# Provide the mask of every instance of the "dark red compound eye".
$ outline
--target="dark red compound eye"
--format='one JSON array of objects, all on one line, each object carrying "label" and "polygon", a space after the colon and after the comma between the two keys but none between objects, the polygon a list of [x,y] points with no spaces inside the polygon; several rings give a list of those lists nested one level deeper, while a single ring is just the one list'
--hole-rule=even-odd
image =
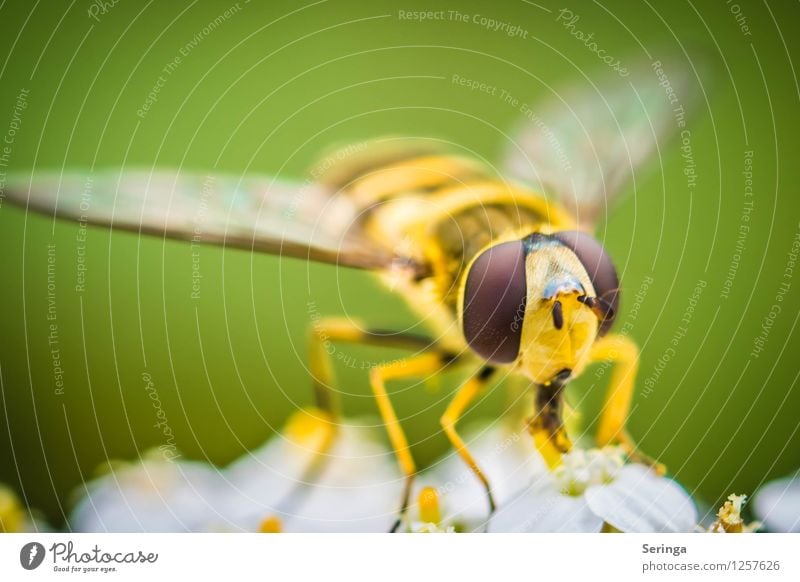
[{"label": "dark red compound eye", "polygon": [[585,232],[577,231],[564,231],[551,235],[574,252],[586,270],[597,294],[597,299],[595,303],[603,316],[599,329],[599,335],[603,335],[609,331],[613,324],[615,316],[618,311],[620,296],[619,281],[616,269],[610,257],[600,243],[593,237]]},{"label": "dark red compound eye", "polygon": [[473,350],[487,361],[495,363],[510,363],[516,359],[519,351],[526,300],[525,250],[521,240],[496,245],[481,253],[473,263],[467,276],[464,293],[463,330],[465,339]]}]

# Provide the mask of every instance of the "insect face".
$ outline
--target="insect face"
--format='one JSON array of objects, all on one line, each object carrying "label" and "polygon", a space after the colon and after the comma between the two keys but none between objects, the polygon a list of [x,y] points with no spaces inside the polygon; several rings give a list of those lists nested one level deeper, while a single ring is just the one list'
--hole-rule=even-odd
[{"label": "insect face", "polygon": [[517,363],[521,371],[537,384],[548,384],[554,381],[565,382],[570,376],[579,374],[588,363],[591,346],[598,334],[604,332],[611,320],[617,301],[617,280],[613,265],[597,241],[581,233],[568,232],[551,235],[536,233],[521,240],[497,244],[479,254],[470,266],[464,287],[462,317],[464,335],[471,348],[486,360],[495,363]]},{"label": "insect face", "polygon": [[[582,291],[567,291],[559,293],[550,299],[540,299],[531,305],[526,312],[519,358],[521,371],[537,384],[548,384],[554,381],[565,382],[571,375],[579,375],[588,362],[590,348],[597,334],[598,320],[591,310],[577,300]],[[559,312],[564,321],[559,328],[554,321],[557,317]]]}]

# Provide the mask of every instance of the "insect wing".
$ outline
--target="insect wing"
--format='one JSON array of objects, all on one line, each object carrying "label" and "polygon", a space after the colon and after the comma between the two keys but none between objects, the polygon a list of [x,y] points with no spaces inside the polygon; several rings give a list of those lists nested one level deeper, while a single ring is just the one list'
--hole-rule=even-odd
[{"label": "insect wing", "polygon": [[292,257],[362,268],[377,269],[389,266],[393,257],[365,239],[359,227],[355,207],[346,196],[332,194],[330,190],[320,185],[279,180],[268,176],[239,176],[163,171],[111,171],[95,174],[34,174],[31,178],[10,177],[4,194],[11,201],[21,206],[59,218],[66,218],[124,230],[202,243],[221,245]]},{"label": "insect wing", "polygon": [[692,64],[678,64],[677,59],[637,64],[623,76],[609,69],[599,83],[586,78],[578,85],[555,91],[550,98],[527,110],[526,119],[516,131],[513,142],[506,156],[506,167],[511,176],[535,187],[573,212],[582,229],[589,230],[604,215],[613,199],[640,168],[656,153],[659,146],[684,123],[697,99],[696,76]]}]

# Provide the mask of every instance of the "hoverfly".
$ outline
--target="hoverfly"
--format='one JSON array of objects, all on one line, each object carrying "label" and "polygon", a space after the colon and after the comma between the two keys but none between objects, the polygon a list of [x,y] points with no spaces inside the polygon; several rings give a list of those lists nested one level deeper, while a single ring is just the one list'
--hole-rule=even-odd
[{"label": "hoverfly", "polygon": [[640,455],[625,426],[631,403],[638,364],[638,347],[628,336],[610,332],[620,301],[620,284],[614,262],[592,233],[610,201],[656,150],[661,139],[677,127],[675,94],[688,106],[688,78],[680,71],[646,67],[633,75],[582,91],[553,91],[553,98],[523,110],[526,118],[512,141],[503,176],[478,158],[446,151],[431,140],[377,139],[364,152],[329,170],[312,183],[291,182],[268,176],[208,176],[183,172],[106,171],[100,174],[41,174],[10,181],[5,196],[25,207],[51,215],[142,233],[225,246],[373,271],[392,291],[401,294],[429,325],[432,337],[367,328],[336,319],[317,321],[309,345],[309,364],[319,413],[335,427],[339,412],[331,365],[321,340],[407,348],[416,355],[370,369],[369,382],[405,480],[400,507],[401,521],[408,505],[416,466],[386,389],[387,381],[425,376],[472,363],[472,370],[441,417],[441,426],[456,451],[485,488],[490,513],[495,507],[490,484],[456,429],[460,416],[501,370],[528,378],[534,390],[534,411],[528,427],[536,444],[551,469],[572,446],[562,422],[563,387],[594,362],[609,361],[615,364],[596,436],[597,445],[619,443],[632,455]]}]

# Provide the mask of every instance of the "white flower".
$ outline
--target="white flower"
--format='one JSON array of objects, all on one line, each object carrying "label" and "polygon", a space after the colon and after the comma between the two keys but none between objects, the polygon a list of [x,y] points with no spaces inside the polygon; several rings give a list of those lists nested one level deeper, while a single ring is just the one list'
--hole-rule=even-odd
[{"label": "white flower", "polygon": [[711,533],[750,533],[755,531],[761,527],[761,522],[754,522],[750,524],[746,524],[742,516],[742,511],[748,499],[747,495],[743,495],[731,494],[717,512],[715,521],[707,528],[699,527],[700,531]]},{"label": "white flower", "polygon": [[88,485],[86,493],[73,512],[70,524],[75,531],[150,532],[213,531],[362,532],[387,532],[395,521],[402,483],[392,453],[372,437],[373,429],[347,425],[339,427],[338,436],[316,475],[306,473],[323,441],[331,436],[331,426],[322,413],[303,409],[292,417],[281,434],[221,470],[207,463],[169,460],[157,454],[149,455],[140,462],[122,464]]},{"label": "white flower", "polygon": [[289,532],[388,532],[395,521],[403,483],[392,454],[376,437],[377,430],[348,424],[338,427],[338,434],[325,458],[319,475],[305,477],[305,473],[321,441],[328,436],[329,425],[312,411],[301,411],[290,420],[283,434],[232,464],[226,472],[230,490],[226,496],[227,512],[234,528],[246,531],[257,531],[265,518],[280,524],[279,530]]},{"label": "white flower", "polygon": [[[304,410],[294,414],[281,434],[221,470],[200,462],[176,462],[152,455],[139,462],[125,465],[90,484],[71,518],[71,528],[80,531],[140,531],[387,532],[395,521],[403,482],[391,452],[376,437],[377,430],[349,424],[340,426],[330,451],[321,456],[318,451],[333,436],[332,425],[320,411]],[[619,448],[586,451],[578,449],[564,456],[563,465],[549,472],[527,433],[514,433],[500,423],[467,440],[471,450],[490,481],[498,508],[487,530],[532,532],[613,530],[637,532],[692,531],[698,517],[693,502],[678,485],[641,465],[626,464]],[[484,489],[455,452],[418,477],[420,490],[403,526],[403,531],[422,532],[485,531],[488,505]]]},{"label": "white flower", "polygon": [[69,521],[72,530],[82,532],[163,532],[212,531],[216,529],[215,524],[225,521],[220,511],[224,480],[217,469],[207,463],[168,460],[153,450],[138,462],[112,464],[110,472],[88,484],[86,494],[76,506]]},{"label": "white flower", "polygon": [[522,489],[512,501],[502,506],[490,523],[489,531],[560,532],[598,532],[609,526],[617,531],[642,533],[661,532],[686,532],[694,530],[697,520],[697,511],[690,497],[677,483],[656,474],[651,468],[636,464],[624,464],[622,452],[615,448],[584,450],[578,449],[564,456],[563,465],[551,474],[543,473],[529,487]]},{"label": "white flower", "polygon": [[769,482],[758,491],[753,501],[753,509],[755,514],[764,524],[769,532],[779,532],[800,533],[800,471],[793,475]]},{"label": "white flower", "polygon": [[[500,506],[510,500],[521,484],[530,482],[534,477],[547,471],[544,461],[538,453],[529,434],[513,432],[505,422],[467,432],[465,440],[476,461],[489,478],[495,502]],[[416,479],[420,488],[427,486],[435,488],[441,501],[442,521],[465,531],[483,531],[489,509],[484,488],[456,452],[452,451]]]},{"label": "white flower", "polygon": [[[677,483],[658,475],[645,465],[625,464],[621,451],[615,447],[585,451],[577,448],[563,457],[563,464],[554,471],[548,471],[527,433],[518,434],[500,426],[483,430],[477,438],[467,439],[469,446],[490,482],[498,508],[488,525],[489,532],[596,532],[611,528],[626,532],[667,532],[692,531],[697,522],[697,511],[691,499]],[[439,481],[439,490],[444,496],[445,522],[459,524],[465,529],[480,531],[486,528],[488,509],[485,495],[478,481],[466,467],[457,469],[451,463],[458,460],[451,457],[421,480],[426,483]]]}]

